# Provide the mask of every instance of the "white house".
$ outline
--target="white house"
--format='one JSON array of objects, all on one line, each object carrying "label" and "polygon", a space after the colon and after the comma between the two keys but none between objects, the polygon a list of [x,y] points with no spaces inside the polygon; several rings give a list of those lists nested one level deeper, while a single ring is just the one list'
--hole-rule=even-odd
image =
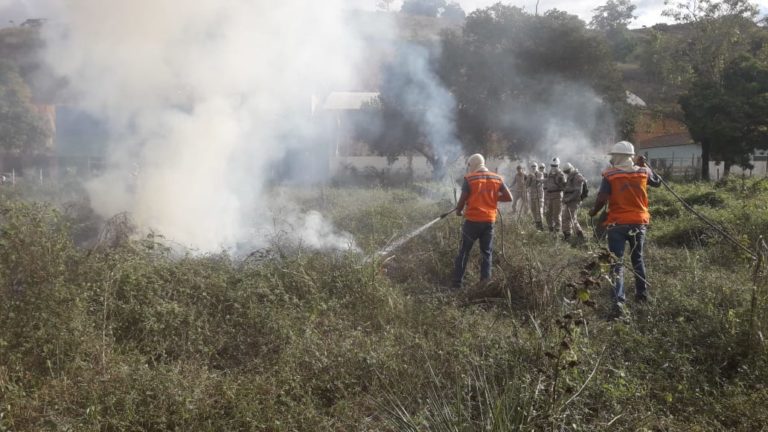
[{"label": "white house", "polygon": [[[638,154],[646,156],[653,168],[668,175],[696,177],[701,170],[701,145],[694,142],[687,132],[659,136],[636,143]],[[731,175],[768,176],[768,152],[759,150],[752,157],[753,170],[744,170],[737,166],[731,167]],[[710,161],[710,175],[712,179],[721,179],[725,168],[722,163],[715,161]]]}]

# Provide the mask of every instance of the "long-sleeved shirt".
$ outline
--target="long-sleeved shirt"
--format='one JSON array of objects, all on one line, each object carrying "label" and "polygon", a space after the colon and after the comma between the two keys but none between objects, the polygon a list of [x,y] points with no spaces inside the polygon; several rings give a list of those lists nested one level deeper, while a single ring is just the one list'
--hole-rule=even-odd
[{"label": "long-sleeved shirt", "polygon": [[586,181],[579,171],[574,169],[567,176],[564,192],[563,203],[569,203],[581,201],[581,196],[584,185]]},{"label": "long-sleeved shirt", "polygon": [[526,188],[526,181],[527,175],[523,172],[517,172],[513,180],[512,185],[515,191],[522,192],[524,192]]},{"label": "long-sleeved shirt", "polygon": [[566,185],[566,179],[564,174],[561,170],[557,169],[556,171],[551,171],[547,174],[544,188],[547,193],[558,193],[563,191]]}]

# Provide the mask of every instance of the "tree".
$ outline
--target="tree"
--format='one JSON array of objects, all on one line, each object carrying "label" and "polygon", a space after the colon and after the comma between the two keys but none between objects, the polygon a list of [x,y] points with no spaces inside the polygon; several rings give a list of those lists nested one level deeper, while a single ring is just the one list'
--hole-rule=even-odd
[{"label": "tree", "polygon": [[50,137],[51,131],[44,117],[37,113],[31,99],[31,91],[20,75],[17,65],[4,61],[0,61],[0,149],[6,152],[11,152],[29,154],[42,149]]},{"label": "tree", "polygon": [[757,149],[768,149],[768,65],[744,53],[724,68],[722,84],[705,79],[696,81],[689,92],[681,98],[681,104],[692,137],[702,144],[703,153],[707,152],[707,161],[710,156],[724,163],[726,176],[733,164],[746,168],[751,168],[751,157]]},{"label": "tree", "polygon": [[594,14],[589,27],[605,32],[622,29],[627,29],[630,23],[637,18],[634,14],[636,7],[630,0],[608,0],[606,4],[598,7],[593,10]]},{"label": "tree", "polygon": [[440,13],[447,5],[445,0],[405,0],[401,8],[401,12],[411,15],[433,17],[438,17]]},{"label": "tree", "polygon": [[[601,140],[625,123],[620,106],[625,104],[626,98],[618,73],[610,58],[603,36],[589,31],[579,18],[561,11],[553,10],[537,16],[516,7],[497,4],[488,8],[475,11],[469,15],[461,32],[447,33],[443,39],[443,52],[440,71],[444,81],[458,100],[458,117],[460,136],[466,150],[520,154],[532,151],[545,140],[553,118],[564,119],[564,123],[578,127],[589,124],[596,115],[602,120],[588,129],[592,139]],[[504,142],[503,148],[489,148],[489,143]]]},{"label": "tree", "polygon": [[466,13],[462,7],[456,2],[451,2],[446,5],[443,9],[440,16],[445,19],[452,21],[460,22],[466,19]]},{"label": "tree", "polygon": [[679,60],[690,64],[694,75],[692,79],[719,81],[724,67],[733,59],[746,49],[755,26],[754,21],[759,11],[757,5],[747,0],[684,0],[673,3],[669,0],[664,3],[673,6],[663,11],[664,15],[672,18],[678,23],[687,25],[691,32],[688,38],[679,42],[686,44],[686,49],[682,51],[683,57]]},{"label": "tree", "polygon": [[634,14],[636,7],[630,0],[608,0],[607,3],[593,10],[594,14],[589,26],[604,33],[609,43],[614,59],[624,61],[628,55],[634,51],[636,45],[628,28],[629,24],[637,18]]},{"label": "tree", "polygon": [[[751,45],[757,28],[755,21],[759,10],[757,5],[747,0],[682,0],[674,2],[666,0],[665,4],[672,6],[664,11],[665,15],[684,25],[688,32],[686,37],[677,37],[671,45],[679,55],[673,59],[680,66],[668,65],[667,69],[678,72],[689,70],[673,78],[684,92],[688,91],[688,95],[684,97],[689,108],[685,113],[686,121],[690,121],[689,128],[698,129],[696,112],[704,111],[709,102],[697,96],[706,95],[713,97],[724,94],[723,75],[725,68],[741,55],[755,49]],[[714,131],[703,133],[700,129],[693,138],[699,140],[702,147],[702,179],[709,179],[709,160],[714,151],[712,137],[715,136]],[[703,108],[695,109],[694,104],[701,104]]]},{"label": "tree", "polygon": [[363,119],[364,124],[358,124],[354,127],[360,139],[370,144],[375,152],[391,159],[414,152],[418,153],[425,157],[433,169],[433,177],[440,179],[445,173],[446,163],[461,154],[461,145],[456,137],[454,116],[456,107],[454,98],[442,84],[435,72],[437,54],[437,50],[418,44],[404,42],[398,45],[393,59],[382,67],[382,81],[380,87],[380,100],[367,108],[370,115]]}]

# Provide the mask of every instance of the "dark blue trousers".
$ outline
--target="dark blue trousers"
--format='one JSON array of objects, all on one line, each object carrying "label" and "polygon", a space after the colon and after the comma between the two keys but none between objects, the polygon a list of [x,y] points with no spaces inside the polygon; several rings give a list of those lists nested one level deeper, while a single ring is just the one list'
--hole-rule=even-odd
[{"label": "dark blue trousers", "polygon": [[[608,243],[609,249],[621,262],[624,256],[627,242],[630,248],[630,254],[632,266],[635,273],[635,294],[638,299],[647,298],[646,270],[644,262],[644,245],[647,227],[643,225],[617,225],[608,229]],[[617,303],[621,303],[625,302],[624,274],[624,267],[620,263],[613,266],[614,292],[614,298]]]},{"label": "dark blue trousers", "polygon": [[453,287],[457,288],[461,287],[469,258],[472,249],[475,241],[479,240],[481,256],[482,256],[481,267],[481,280],[489,280],[491,276],[492,258],[492,250],[494,226],[493,223],[465,221],[462,227],[462,232],[459,252],[455,260],[454,266]]}]

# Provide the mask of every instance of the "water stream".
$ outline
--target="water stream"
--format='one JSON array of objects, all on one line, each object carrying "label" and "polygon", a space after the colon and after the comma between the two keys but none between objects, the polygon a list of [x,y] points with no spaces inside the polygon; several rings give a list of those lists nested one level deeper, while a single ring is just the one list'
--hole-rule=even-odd
[{"label": "water stream", "polygon": [[376,253],[375,256],[384,256],[388,255],[402,246],[415,237],[419,235],[444,218],[439,217],[406,235],[391,243]]}]

